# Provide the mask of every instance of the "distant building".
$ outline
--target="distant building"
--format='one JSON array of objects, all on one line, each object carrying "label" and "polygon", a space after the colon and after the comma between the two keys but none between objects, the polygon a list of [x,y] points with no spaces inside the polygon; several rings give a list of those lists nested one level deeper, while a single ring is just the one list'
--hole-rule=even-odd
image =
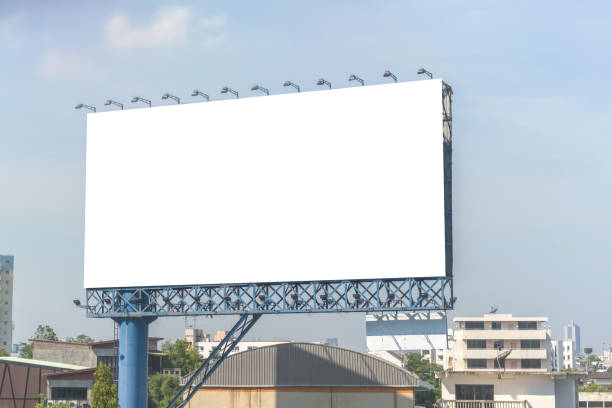
[{"label": "distant building", "polygon": [[551,340],[550,344],[551,346],[551,355],[552,371],[571,370],[576,370],[576,353],[573,341]]},{"label": "distant building", "polygon": [[320,344],[306,343],[283,343],[247,351],[230,356],[220,364],[217,370],[204,382],[190,402],[190,408],[208,407],[225,408],[247,407],[254,408],[293,408],[300,407],[323,408],[348,407],[355,408],[414,408],[415,390],[433,388],[409,371],[365,353]]},{"label": "distant building", "polygon": [[612,392],[579,392],[579,407],[592,408],[612,408]]},{"label": "distant building", "polygon": [[14,257],[11,255],[0,255],[0,347],[9,353],[12,351],[12,315],[13,293],[14,265]]},{"label": "distant building", "polygon": [[[550,329],[543,325],[548,319],[544,317],[514,317],[509,314],[486,314],[482,317],[460,317],[453,319],[460,326],[455,329],[452,369],[437,374],[441,381],[443,408],[465,406],[466,401],[484,401],[483,405],[473,405],[495,408],[499,407],[576,408],[578,399],[578,380],[582,375],[577,373],[553,372],[554,367],[559,367],[559,348],[563,343],[556,343],[557,353],[556,363],[552,352],[555,348],[550,340]],[[509,404],[510,400],[516,404]]]},{"label": "distant building", "polygon": [[[191,347],[195,349],[196,349],[197,345],[197,343],[205,340],[204,338],[204,334],[202,330],[203,329],[190,328],[186,328],[184,333],[185,335],[185,340],[190,343]],[[209,338],[205,339],[209,341]]]},{"label": "distant building", "polygon": [[64,403],[71,407],[80,408],[87,408],[91,407],[92,401],[91,393],[94,381],[94,374],[97,368],[88,368],[84,369],[54,373],[47,376],[47,386],[46,391],[47,407],[55,405],[59,403]]},{"label": "distant building", "polygon": [[580,336],[580,327],[572,321],[572,322],[564,327],[564,341],[572,341],[574,344],[574,348],[577,353],[582,353],[581,343]]},{"label": "distant building", "polygon": [[576,363],[576,356],[579,351],[576,349],[574,341],[570,340],[565,340],[562,342],[563,350],[563,369],[577,370]]},{"label": "distant building", "polygon": [[[290,341],[240,341],[235,347],[230,354],[235,354],[243,351],[256,349],[262,347],[285,343],[287,343]],[[196,349],[199,353],[202,358],[207,358],[218,346],[220,342],[218,341],[201,341],[196,344]]]},{"label": "distant building", "polygon": [[381,352],[389,352],[401,355],[408,353],[420,353],[425,360],[447,369],[449,364],[451,351],[448,346],[448,333],[446,316],[445,312],[408,312],[406,313],[375,313],[366,315],[366,342],[368,352],[377,355]]},{"label": "distant building", "polygon": [[12,347],[12,353],[16,355],[19,355],[22,349],[27,346],[28,343],[24,342],[20,342],[18,343],[14,343]]},{"label": "distant building", "polygon": [[338,338],[327,338],[325,342],[325,344],[331,346],[338,347]]}]

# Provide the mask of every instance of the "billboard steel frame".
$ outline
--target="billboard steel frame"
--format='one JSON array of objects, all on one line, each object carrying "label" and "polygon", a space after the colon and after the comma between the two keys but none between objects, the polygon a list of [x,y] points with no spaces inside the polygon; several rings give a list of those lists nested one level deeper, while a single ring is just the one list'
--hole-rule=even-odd
[{"label": "billboard steel frame", "polygon": [[423,278],[289,282],[176,286],[161,286],[130,288],[110,288],[86,289],[86,307],[88,317],[106,318],[185,316],[260,313],[265,314],[288,313],[363,312],[429,311],[452,309],[454,304],[452,278],[444,277]]}]

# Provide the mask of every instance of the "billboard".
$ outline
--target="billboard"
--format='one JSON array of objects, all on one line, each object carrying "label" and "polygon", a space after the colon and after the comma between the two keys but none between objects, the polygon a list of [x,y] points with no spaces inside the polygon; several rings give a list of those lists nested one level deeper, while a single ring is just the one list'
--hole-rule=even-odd
[{"label": "billboard", "polygon": [[85,247],[84,283],[86,288],[325,280],[445,276],[445,234],[441,80],[423,81],[137,109],[89,114],[87,124]]},{"label": "billboard", "polygon": [[368,351],[393,351],[402,353],[407,352],[417,352],[421,350],[439,350],[448,348],[447,335],[447,318],[445,312],[414,312],[410,313],[382,314],[378,315],[366,314],[366,342]]}]

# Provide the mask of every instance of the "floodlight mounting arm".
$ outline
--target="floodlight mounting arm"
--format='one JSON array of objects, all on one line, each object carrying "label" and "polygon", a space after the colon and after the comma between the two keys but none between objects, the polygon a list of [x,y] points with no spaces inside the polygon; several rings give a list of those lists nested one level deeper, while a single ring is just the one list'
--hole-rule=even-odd
[{"label": "floodlight mounting arm", "polygon": [[362,85],[360,86],[364,86],[364,80],[356,75],[355,76],[354,74],[350,76],[348,80],[351,81],[355,80],[359,82]]},{"label": "floodlight mounting arm", "polygon": [[171,94],[167,93],[163,94],[165,95],[162,95],[162,99],[172,99],[176,101],[178,105],[179,103],[180,105],[180,98]]},{"label": "floodlight mounting arm", "polygon": [[75,109],[79,109],[84,108],[89,110],[95,113],[96,111],[96,107],[94,106],[83,104],[79,104],[75,106]]},{"label": "floodlight mounting arm", "polygon": [[429,79],[432,79],[433,77],[432,73],[423,68],[420,68],[417,72],[418,75],[423,74],[429,77]]},{"label": "floodlight mounting arm", "polygon": [[192,96],[200,96],[204,98],[206,98],[207,101],[210,101],[209,95],[206,94],[198,90],[194,90]]},{"label": "floodlight mounting arm", "polygon": [[136,96],[137,97],[132,98],[131,102],[134,103],[138,102],[142,102],[146,104],[150,107],[152,106],[150,100]]},{"label": "floodlight mounting arm", "polygon": [[122,109],[123,111],[124,107],[123,103],[120,103],[113,100],[108,99],[107,101],[106,99],[105,105],[107,105],[107,106],[112,104],[113,105],[120,107],[121,111]]},{"label": "floodlight mounting arm", "polygon": [[256,85],[251,88],[252,91],[256,91],[258,90],[264,93],[268,96],[269,96],[269,90],[267,88],[259,86],[260,85]]},{"label": "floodlight mounting arm", "polygon": [[300,86],[290,81],[285,81],[283,85],[286,86],[290,86],[294,87],[297,91],[297,92],[301,92]]},{"label": "floodlight mounting arm", "polygon": [[317,85],[327,85],[330,90],[332,87],[331,83],[323,78],[321,78],[317,81]]}]

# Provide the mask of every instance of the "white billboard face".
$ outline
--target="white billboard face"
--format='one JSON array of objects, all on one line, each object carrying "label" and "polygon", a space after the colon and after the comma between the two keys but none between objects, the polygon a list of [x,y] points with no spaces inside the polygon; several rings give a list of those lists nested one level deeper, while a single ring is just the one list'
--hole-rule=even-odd
[{"label": "white billboard face", "polygon": [[445,261],[442,111],[442,85],[440,80],[413,82],[109,112],[88,115],[85,256],[85,288],[232,283],[445,276]]}]

